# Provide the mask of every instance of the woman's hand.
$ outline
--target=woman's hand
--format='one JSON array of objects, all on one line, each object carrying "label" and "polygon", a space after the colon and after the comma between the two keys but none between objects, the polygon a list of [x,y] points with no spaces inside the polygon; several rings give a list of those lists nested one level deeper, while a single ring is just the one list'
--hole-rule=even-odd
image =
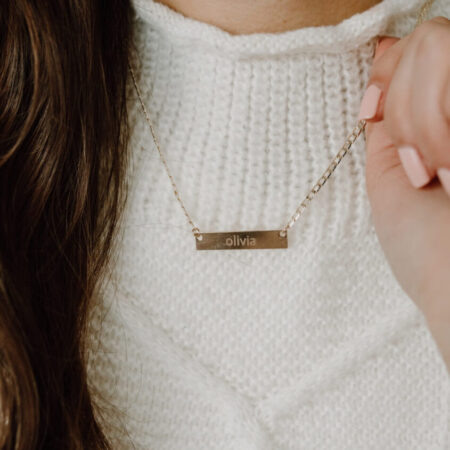
[{"label": "woman's hand", "polygon": [[359,118],[366,120],[366,183],[375,228],[381,245],[393,272],[401,286],[422,311],[450,372],[450,21],[443,17],[437,17],[423,23],[404,39],[385,37],[379,41],[366,93],[361,104]]}]

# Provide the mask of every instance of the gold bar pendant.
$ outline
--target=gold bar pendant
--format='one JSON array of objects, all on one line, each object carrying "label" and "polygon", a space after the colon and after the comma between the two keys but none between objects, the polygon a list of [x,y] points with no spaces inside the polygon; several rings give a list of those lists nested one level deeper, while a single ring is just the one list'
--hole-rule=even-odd
[{"label": "gold bar pendant", "polygon": [[223,232],[201,233],[202,239],[200,240],[196,238],[196,250],[217,250],[240,249],[255,249],[286,248],[288,247],[287,238],[287,231],[285,236],[280,236],[281,230],[265,230],[261,231],[245,231]]}]

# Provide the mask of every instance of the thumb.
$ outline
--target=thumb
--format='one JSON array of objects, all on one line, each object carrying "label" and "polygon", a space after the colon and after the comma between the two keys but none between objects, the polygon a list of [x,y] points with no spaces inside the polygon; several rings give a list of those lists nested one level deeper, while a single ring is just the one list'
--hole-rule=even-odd
[{"label": "thumb", "polygon": [[378,39],[375,50],[373,61],[374,62],[381,57],[384,52],[398,41],[399,41],[399,38],[387,36],[380,36]]},{"label": "thumb", "polygon": [[[379,142],[385,142],[385,147],[392,145],[382,126],[374,126],[377,122],[383,118],[383,109],[385,97],[385,93],[382,92],[379,100],[378,101],[377,111],[374,117],[373,116],[374,123],[367,121],[365,129],[365,136],[367,141],[369,141],[374,128],[378,135],[374,138]],[[392,46],[399,41],[399,38],[387,36],[380,36],[377,42],[373,58],[373,64],[379,60],[384,53]],[[367,105],[364,105],[364,101],[371,100],[364,95],[359,115],[361,116],[365,106],[367,109]],[[372,77],[370,77],[368,84],[369,86],[372,81]],[[372,72],[373,70],[373,65],[372,66]]]},{"label": "thumb", "polygon": [[[368,88],[365,93],[361,103],[358,119],[363,118],[367,121],[377,121],[382,120],[386,93],[392,73],[398,61],[399,51],[389,52],[385,55],[388,50],[401,39],[388,36],[380,36],[377,42],[373,58],[372,66],[370,70],[370,76],[366,88]],[[380,94],[376,89],[368,87],[373,84],[382,90]]]},{"label": "thumb", "polygon": [[[369,197],[376,188],[380,181],[380,175],[389,172],[394,168],[400,166],[399,158],[394,145],[384,126],[383,115],[383,107],[385,96],[382,91],[378,104],[377,112],[373,118],[373,121],[366,121],[365,131],[366,143],[366,180]],[[389,48],[399,41],[398,37],[380,36],[377,42],[373,58],[373,65],[377,62]],[[370,79],[368,85],[372,84]]]},{"label": "thumb", "polygon": [[[383,113],[385,96],[385,92],[382,92],[378,102],[377,112],[373,119],[366,121],[365,131],[366,143],[366,180],[369,196],[376,190],[380,190],[380,183],[386,180],[388,174],[392,175],[391,179],[397,181],[404,179],[404,185],[409,186],[396,148],[389,135],[385,127]],[[375,71],[378,71],[380,66],[389,66],[393,67],[397,58],[397,52],[385,52],[400,40],[394,37],[382,36],[378,41],[375,51],[374,60]],[[435,171],[429,167],[424,160],[423,162],[432,177]],[[372,75],[368,85],[372,83],[373,78]]]}]

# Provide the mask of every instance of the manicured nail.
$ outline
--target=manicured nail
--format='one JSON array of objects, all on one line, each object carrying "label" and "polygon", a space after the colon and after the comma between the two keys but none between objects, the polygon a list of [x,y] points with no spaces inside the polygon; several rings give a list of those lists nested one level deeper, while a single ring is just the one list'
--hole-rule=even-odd
[{"label": "manicured nail", "polygon": [[449,196],[450,196],[450,169],[444,168],[438,168],[437,171],[438,177],[442,184],[442,185]]},{"label": "manicured nail", "polygon": [[422,161],[421,157],[419,153],[414,147],[410,146],[400,146],[398,149],[399,156],[405,171],[411,183],[414,187],[419,188],[427,184],[431,180],[431,176]]},{"label": "manicured nail", "polygon": [[363,97],[360,107],[359,115],[358,116],[358,120],[365,119],[365,120],[370,119],[374,117],[377,111],[378,105],[382,91],[376,85],[372,84],[367,89]]}]

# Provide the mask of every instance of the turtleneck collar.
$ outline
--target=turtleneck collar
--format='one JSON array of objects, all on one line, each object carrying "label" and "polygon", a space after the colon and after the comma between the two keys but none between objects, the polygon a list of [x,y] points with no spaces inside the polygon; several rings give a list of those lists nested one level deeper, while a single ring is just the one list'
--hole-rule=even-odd
[{"label": "turtleneck collar", "polygon": [[[357,114],[369,75],[377,34],[402,36],[412,32],[422,0],[386,0],[336,25],[303,28],[277,33],[232,35],[214,26],[188,18],[153,0],[133,0],[136,8],[135,32],[136,58],[133,62],[141,91],[163,152],[190,214],[200,221],[200,227],[212,230],[248,227],[252,229],[267,228],[268,224],[282,225],[334,157],[357,122]],[[351,200],[352,204],[366,205],[364,173],[364,141],[362,137],[352,146],[352,155],[340,167],[320,196],[324,210],[323,222],[319,219],[320,201],[315,201],[315,219],[338,233],[348,229],[347,219],[355,230],[367,227],[367,206],[341,207]],[[170,187],[169,180],[160,161],[134,92],[130,91],[130,113],[135,130],[136,167],[147,167],[142,163],[151,159],[155,172],[152,183],[159,179],[164,187]],[[159,216],[167,219],[181,210],[169,188],[158,199]],[[318,232],[315,227],[303,225],[302,232]],[[334,210],[336,200],[341,206]],[[308,213],[302,223],[310,219]]]},{"label": "turtleneck collar", "polygon": [[355,49],[376,35],[383,34],[389,31],[390,23],[397,15],[410,15],[413,20],[425,0],[384,0],[365,11],[354,15],[335,25],[330,25],[315,27],[307,27],[276,33],[231,34],[215,26],[187,17],[163,4],[150,0],[133,0],[134,5],[137,16],[157,29],[164,30],[172,39],[195,45],[209,51],[217,51],[240,57],[262,57],[300,52],[316,52],[339,53]]}]

